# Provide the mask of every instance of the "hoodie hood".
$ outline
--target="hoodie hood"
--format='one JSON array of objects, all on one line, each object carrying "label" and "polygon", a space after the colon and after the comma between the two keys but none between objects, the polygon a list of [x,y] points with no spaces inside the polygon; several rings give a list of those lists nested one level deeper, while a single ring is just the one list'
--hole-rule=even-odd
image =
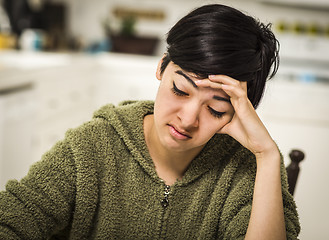
[{"label": "hoodie hood", "polygon": [[143,122],[144,116],[149,114],[153,114],[154,102],[152,101],[124,101],[115,106],[113,104],[109,104],[102,107],[94,113],[94,118],[101,118],[107,121],[114,128],[129,150],[134,157],[145,170],[148,174],[155,178],[159,180],[155,171],[154,165],[148,151],[144,135]]}]

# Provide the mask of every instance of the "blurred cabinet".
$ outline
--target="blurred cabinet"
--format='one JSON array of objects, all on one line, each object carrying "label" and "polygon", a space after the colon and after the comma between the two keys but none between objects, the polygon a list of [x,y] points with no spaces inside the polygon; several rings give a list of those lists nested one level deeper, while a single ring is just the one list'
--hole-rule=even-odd
[{"label": "blurred cabinet", "polygon": [[98,90],[96,97],[97,106],[101,106],[105,103],[111,103],[116,104],[124,100],[146,100],[155,99],[156,94],[159,82],[156,78],[156,73],[157,65],[161,57],[157,56],[143,56],[123,54],[105,54],[99,56],[97,60],[100,69],[99,74],[99,85],[101,86]]},{"label": "blurred cabinet", "polygon": [[[2,55],[1,61],[4,67],[0,73],[0,190],[4,189],[5,184],[10,178],[19,179],[25,176],[31,164],[41,159],[42,154],[48,150],[59,140],[63,139],[66,131],[70,128],[76,127],[86,121],[91,119],[92,113],[95,109],[94,98],[95,90],[98,79],[98,71],[92,59],[81,56],[71,56],[70,60],[64,64],[58,64],[43,66],[42,61],[43,56],[38,56],[42,59],[35,60],[36,67],[23,67],[18,64],[14,67],[5,68],[7,59]],[[33,58],[25,59],[32,64]],[[17,54],[18,60],[22,55]],[[26,85],[30,87],[19,87]],[[10,57],[14,57],[11,53]]]},{"label": "blurred cabinet", "polygon": [[36,107],[35,91],[32,84],[22,84],[9,89],[1,89],[0,92],[0,190],[2,190],[8,179],[15,178],[20,178],[27,173],[26,171],[31,163],[32,156],[31,155],[31,144],[36,125],[35,116],[37,110]]},{"label": "blurred cabinet", "polygon": [[155,99],[156,94],[159,83],[155,76],[157,65],[160,57],[148,57],[135,55],[119,54],[111,54],[106,53],[94,56],[88,56],[82,55],[73,57],[71,62],[66,66],[51,68],[36,72],[35,77],[35,88],[38,106],[37,121],[37,130],[33,137],[33,158],[35,161],[39,160],[42,154],[48,150],[59,140],[63,138],[67,130],[78,126],[84,122],[90,120],[94,111],[100,107],[108,103],[117,104],[122,101],[127,100],[146,100]]},{"label": "blurred cabinet", "polygon": [[36,93],[38,106],[37,119],[38,126],[33,138],[33,158],[36,162],[45,151],[49,150],[58,140],[63,139],[66,131],[70,128],[76,127],[91,118],[94,107],[94,96],[97,83],[97,77],[95,77],[98,68],[90,62],[76,60],[71,64],[64,67],[47,69],[46,71],[41,71],[36,73],[35,89]]},{"label": "blurred cabinet", "polygon": [[[155,76],[157,65],[161,57],[152,57],[122,54],[111,54],[107,53],[96,55],[73,54],[64,58],[60,53],[53,56],[45,54],[29,55],[23,62],[22,55],[10,54],[10,57],[0,56],[0,61],[5,66],[11,66],[5,71],[0,71],[0,89],[15,84],[23,84],[29,81],[33,86],[33,92],[29,92],[29,101],[15,94],[11,94],[5,98],[0,96],[0,110],[4,110],[0,114],[0,153],[4,153],[4,149],[13,149],[13,154],[0,155],[0,172],[7,172],[1,175],[0,184],[0,190],[4,188],[5,183],[11,178],[19,179],[26,174],[30,165],[40,160],[42,155],[47,151],[58,141],[63,139],[67,130],[78,126],[92,118],[93,112],[103,105],[110,103],[117,104],[124,100],[144,100],[155,99],[156,94],[159,83]],[[28,115],[19,114],[19,118],[23,124],[8,118],[4,113],[10,111],[14,113],[21,112],[22,108],[32,100],[33,99],[34,112],[30,111]],[[20,139],[20,141],[10,140],[5,137],[10,135],[10,139]],[[16,59],[22,61],[21,65]],[[13,123],[8,126],[8,122]]]}]

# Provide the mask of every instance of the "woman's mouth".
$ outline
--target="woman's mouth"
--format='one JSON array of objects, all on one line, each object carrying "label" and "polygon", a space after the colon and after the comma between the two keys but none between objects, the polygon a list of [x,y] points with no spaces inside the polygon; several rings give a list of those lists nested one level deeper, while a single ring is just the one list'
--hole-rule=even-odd
[{"label": "woman's mouth", "polygon": [[186,140],[192,138],[190,135],[180,130],[178,130],[173,126],[168,124],[170,133],[173,137],[179,140]]}]

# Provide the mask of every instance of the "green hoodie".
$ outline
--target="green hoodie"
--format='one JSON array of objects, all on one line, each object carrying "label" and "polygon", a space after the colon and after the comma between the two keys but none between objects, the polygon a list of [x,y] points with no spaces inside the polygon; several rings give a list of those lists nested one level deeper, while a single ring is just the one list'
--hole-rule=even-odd
[{"label": "green hoodie", "polygon": [[[117,107],[106,105],[96,112],[92,120],[75,129],[68,130],[65,139],[59,142],[49,151],[43,155],[42,160],[32,166],[27,176],[20,181],[12,180],[7,183],[6,190],[0,193],[0,239],[74,239],[78,240],[91,239],[243,239],[247,229],[251,210],[253,189],[256,170],[256,164],[254,156],[231,137],[226,135],[215,135],[196,158],[192,161],[183,178],[169,188],[157,175],[146,145],[143,132],[143,117],[147,114],[153,113],[153,101],[140,101],[138,102],[127,102]],[[286,173],[282,163],[282,182],[285,216],[288,239],[296,239],[300,230],[298,217],[294,200],[288,192]]]}]

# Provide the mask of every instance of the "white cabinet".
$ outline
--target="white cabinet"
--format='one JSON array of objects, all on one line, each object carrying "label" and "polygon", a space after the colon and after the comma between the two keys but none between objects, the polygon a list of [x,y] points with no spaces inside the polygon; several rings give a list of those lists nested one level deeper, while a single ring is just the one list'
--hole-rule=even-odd
[{"label": "white cabinet", "polygon": [[[155,76],[156,69],[160,57],[146,57],[133,55],[107,54],[87,55],[79,54],[62,57],[55,54],[53,56],[45,55],[48,63],[46,66],[42,65],[42,54],[32,55],[23,55],[27,58],[15,67],[21,66],[20,70],[1,72],[0,89],[11,84],[20,84],[29,81],[33,83],[34,91],[32,95],[34,100],[35,111],[24,118],[25,125],[20,126],[14,122],[8,129],[8,124],[0,124],[0,152],[3,148],[16,147],[23,154],[3,156],[0,162],[0,171],[6,172],[0,181],[0,190],[4,188],[5,182],[11,178],[19,179],[26,174],[30,165],[35,162],[40,160],[42,155],[47,151],[58,141],[64,138],[65,132],[70,128],[74,128],[91,119],[94,111],[101,106],[110,103],[117,104],[124,100],[155,99],[159,82]],[[15,59],[22,59],[22,54],[17,53],[16,58],[14,53],[10,53],[10,58],[0,55],[0,61],[11,68],[15,66]],[[26,140],[27,147],[15,144],[15,142],[4,139],[4,129],[7,129],[6,135]],[[12,99],[17,99],[17,105],[22,101],[22,106],[28,102],[19,99],[12,95]],[[7,102],[0,104],[8,110],[8,100]],[[26,123],[34,121],[33,128]],[[14,107],[13,111],[17,111],[22,108]],[[4,120],[4,115],[0,117],[0,122]],[[18,132],[22,127],[24,131]],[[13,134],[9,133],[10,128]]]},{"label": "white cabinet", "polygon": [[0,190],[4,190],[4,186],[8,179],[14,178],[19,179],[26,174],[26,172],[32,162],[31,146],[32,136],[36,129],[36,123],[35,119],[36,109],[35,102],[36,104],[35,93],[32,85],[26,85],[24,86],[18,86],[14,88],[0,91]]},{"label": "white cabinet", "polygon": [[157,65],[161,57],[151,57],[131,55],[121,54],[105,54],[98,57],[98,63],[100,68],[99,75],[99,86],[96,98],[98,106],[102,105],[107,102],[116,104],[124,100],[154,100],[155,98],[159,82],[156,78],[156,73]]},{"label": "white cabinet", "polygon": [[76,127],[86,121],[91,119],[93,111],[95,107],[94,100],[95,89],[97,84],[97,68],[92,61],[88,62],[76,60],[69,65],[64,67],[48,69],[37,73],[35,85],[38,105],[38,112],[37,116],[38,126],[37,130],[33,137],[33,151],[35,161],[39,160],[42,154],[53,146],[58,140],[63,139],[66,131],[70,128]]},{"label": "white cabinet", "polygon": [[110,103],[117,104],[124,100],[140,100],[144,99],[151,100],[155,98],[159,82],[155,76],[156,68],[160,57],[146,57],[133,55],[117,54],[106,54],[108,53],[94,56],[87,56],[83,55],[73,56],[69,65],[55,68],[49,68],[39,71],[35,74],[36,78],[35,85],[38,107],[37,121],[38,125],[37,130],[33,137],[33,159],[39,160],[42,154],[49,149],[59,140],[63,138],[66,131],[70,128],[76,127],[92,118],[93,112],[103,105]]},{"label": "white cabinet", "polygon": [[[64,64],[58,64],[43,66],[42,61],[43,55],[25,55],[27,63],[21,66],[18,61],[16,66],[10,63],[15,62],[15,53],[10,53],[8,58],[2,54],[0,60],[8,70],[0,71],[0,163],[0,190],[4,188],[6,182],[12,178],[19,179],[26,175],[30,165],[39,160],[43,154],[53,146],[56,142],[64,137],[66,131],[70,128],[75,127],[90,119],[95,108],[94,99],[95,90],[98,79],[98,70],[94,63],[93,59],[86,56],[73,55],[68,58],[66,56]],[[30,90],[21,91],[3,90],[24,84],[25,82],[29,82],[34,88]],[[16,58],[21,60],[22,54],[17,53]],[[53,55],[51,59],[57,59],[58,55]],[[50,59],[47,54],[44,59]]]}]

